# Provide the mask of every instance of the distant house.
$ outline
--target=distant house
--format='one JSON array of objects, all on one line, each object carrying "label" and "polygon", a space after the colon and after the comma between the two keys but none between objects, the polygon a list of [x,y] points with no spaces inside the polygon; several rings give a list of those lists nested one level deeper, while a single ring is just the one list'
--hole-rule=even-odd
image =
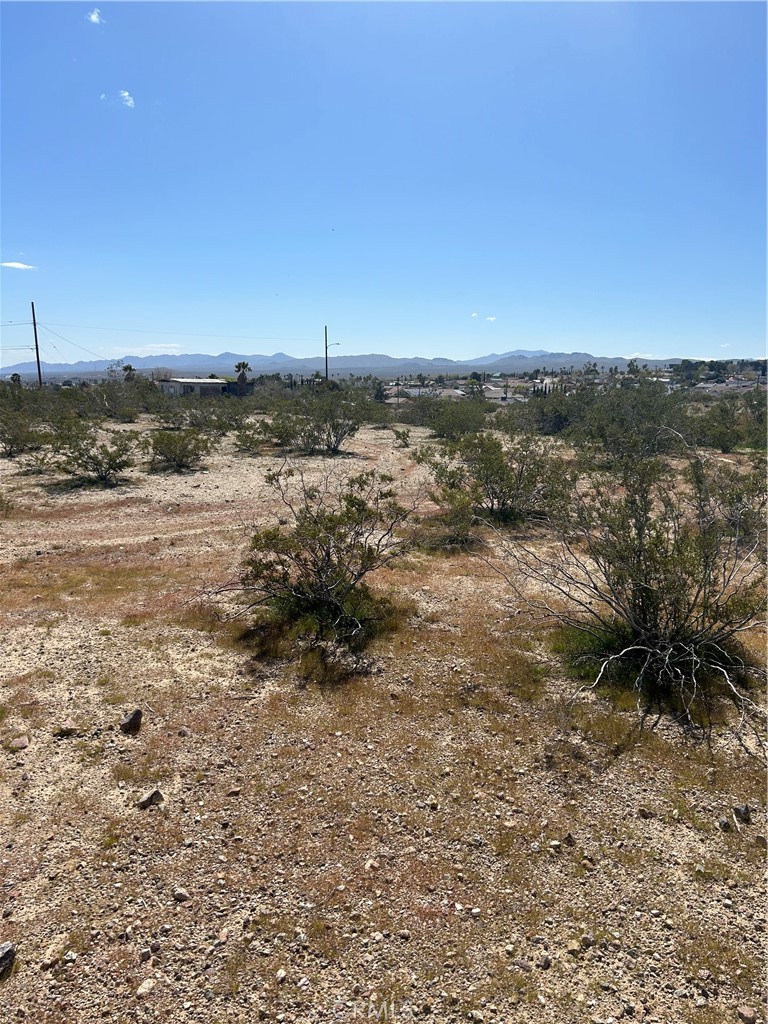
[{"label": "distant house", "polygon": [[228,384],[226,380],[214,378],[167,378],[156,382],[163,393],[175,397],[181,397],[192,395],[199,397],[207,397],[218,396],[226,393]]}]

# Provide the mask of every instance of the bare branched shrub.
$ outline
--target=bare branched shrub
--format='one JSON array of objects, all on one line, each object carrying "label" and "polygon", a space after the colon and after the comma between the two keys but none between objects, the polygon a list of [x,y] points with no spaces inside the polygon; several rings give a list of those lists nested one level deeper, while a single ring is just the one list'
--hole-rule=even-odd
[{"label": "bare branched shrub", "polygon": [[732,702],[744,716],[757,710],[749,695],[750,678],[763,670],[751,662],[741,641],[745,633],[762,625],[765,609],[764,534],[765,484],[759,477],[711,466],[692,453],[682,479],[658,460],[642,461],[619,482],[614,476],[594,471],[588,474],[559,518],[557,542],[536,547],[520,541],[508,546],[515,568],[506,576],[523,599],[565,627],[574,639],[572,650],[576,661],[593,668],[594,684],[612,679],[631,683],[644,700],[663,701],[676,709],[692,724],[724,698]]}]

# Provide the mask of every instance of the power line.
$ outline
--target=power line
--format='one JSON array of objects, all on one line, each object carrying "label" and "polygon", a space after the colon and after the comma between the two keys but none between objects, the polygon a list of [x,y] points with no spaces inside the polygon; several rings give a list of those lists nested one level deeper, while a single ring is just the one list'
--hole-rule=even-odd
[{"label": "power line", "polygon": [[56,332],[52,331],[48,325],[39,324],[43,327],[50,333],[64,342],[75,347],[100,360],[104,358],[104,356],[96,353],[67,339]]}]

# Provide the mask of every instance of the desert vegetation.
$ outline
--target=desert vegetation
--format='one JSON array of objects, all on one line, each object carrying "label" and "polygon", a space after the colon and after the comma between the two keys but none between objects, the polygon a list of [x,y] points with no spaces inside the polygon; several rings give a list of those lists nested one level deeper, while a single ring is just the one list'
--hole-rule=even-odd
[{"label": "desert vegetation", "polygon": [[[166,1014],[183,1002],[219,1017],[308,1020],[381,1011],[446,1019],[719,1019],[761,1013],[763,921],[754,897],[764,858],[764,476],[757,426],[762,414],[751,396],[726,409],[645,386],[541,395],[508,410],[474,397],[453,404],[427,395],[399,409],[383,403],[373,382],[295,386],[268,378],[248,397],[167,400],[147,380],[121,373],[93,388],[42,391],[0,384],[5,592],[0,606],[7,651],[0,690],[1,822],[7,841],[1,937],[19,950],[2,999],[32,1020],[96,1020],[108,1013]],[[123,732],[119,723],[136,707],[145,712],[140,730]]]}]

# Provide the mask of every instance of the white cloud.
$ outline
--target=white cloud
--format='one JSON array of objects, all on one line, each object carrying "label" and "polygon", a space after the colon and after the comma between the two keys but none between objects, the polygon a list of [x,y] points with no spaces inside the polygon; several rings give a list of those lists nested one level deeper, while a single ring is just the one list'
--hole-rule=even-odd
[{"label": "white cloud", "polygon": [[91,23],[96,25],[105,23],[103,18],[102,18],[100,10],[97,7],[87,14],[86,19]]},{"label": "white cloud", "polygon": [[640,358],[647,359],[652,359],[656,357],[651,353],[635,352],[624,357],[624,358],[629,359],[636,359]]},{"label": "white cloud", "polygon": [[473,312],[471,315],[472,318],[478,318],[479,316],[479,314],[477,312]]},{"label": "white cloud", "polygon": [[22,270],[36,270],[37,267],[18,262],[2,262],[0,266],[13,269]]},{"label": "white cloud", "polygon": [[497,318],[494,316],[488,316],[484,318],[490,322],[495,322]]},{"label": "white cloud", "polygon": [[730,343],[725,343],[720,345],[721,348],[726,348],[730,347]]},{"label": "white cloud", "polygon": [[135,108],[135,102],[133,98],[127,90],[119,90],[119,96],[121,100],[124,105],[130,108]]},{"label": "white cloud", "polygon": [[101,93],[103,94],[100,94],[100,99],[103,101],[107,99],[107,97],[105,93]]}]

